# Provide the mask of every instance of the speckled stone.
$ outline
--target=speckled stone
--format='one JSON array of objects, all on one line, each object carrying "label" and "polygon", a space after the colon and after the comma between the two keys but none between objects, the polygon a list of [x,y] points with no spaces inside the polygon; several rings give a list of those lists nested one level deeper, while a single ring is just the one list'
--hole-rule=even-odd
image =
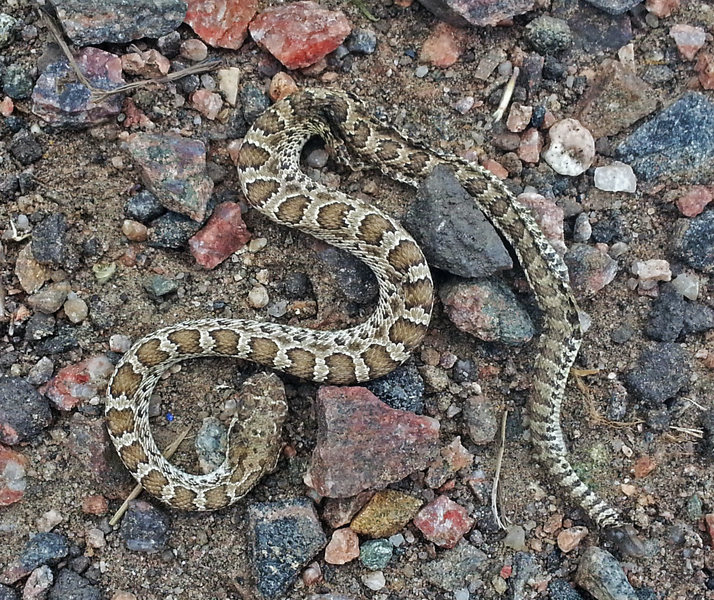
[{"label": "speckled stone", "polygon": [[121,524],[121,534],[128,549],[135,552],[152,553],[159,553],[165,548],[168,538],[170,523],[169,516],[146,501],[138,500],[132,500]]},{"label": "speckled stone", "polygon": [[47,398],[39,394],[34,387],[22,379],[14,377],[0,379],[0,442],[9,445],[14,445],[20,442],[30,440],[35,437],[52,422],[52,416]]},{"label": "speckled stone", "polygon": [[377,492],[353,520],[349,527],[360,535],[365,535],[372,538],[386,538],[397,533],[416,515],[423,503],[421,499],[395,490],[388,489]]}]

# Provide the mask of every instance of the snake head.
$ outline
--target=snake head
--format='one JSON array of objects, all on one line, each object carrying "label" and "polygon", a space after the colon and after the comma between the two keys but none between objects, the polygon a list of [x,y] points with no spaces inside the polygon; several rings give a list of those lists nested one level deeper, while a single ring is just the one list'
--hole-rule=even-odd
[{"label": "snake head", "polygon": [[604,535],[618,550],[621,554],[632,557],[641,557],[645,555],[646,551],[643,541],[639,537],[635,529],[632,525],[625,524],[608,528],[603,531]]}]

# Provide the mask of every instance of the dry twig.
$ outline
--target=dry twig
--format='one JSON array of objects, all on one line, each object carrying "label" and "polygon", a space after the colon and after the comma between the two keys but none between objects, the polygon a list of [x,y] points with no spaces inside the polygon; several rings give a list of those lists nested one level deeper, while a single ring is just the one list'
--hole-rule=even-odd
[{"label": "dry twig", "polygon": [[501,120],[511,99],[520,70],[519,67],[514,67],[511,77],[505,87],[503,93],[501,100],[498,107],[492,116],[494,123]]},{"label": "dry twig", "polygon": [[498,506],[500,473],[505,449],[505,435],[508,410],[504,410],[502,417],[499,438],[499,447],[496,460],[496,465],[491,496],[491,506],[493,515],[495,521],[501,529],[506,530],[507,528],[500,517]]}]

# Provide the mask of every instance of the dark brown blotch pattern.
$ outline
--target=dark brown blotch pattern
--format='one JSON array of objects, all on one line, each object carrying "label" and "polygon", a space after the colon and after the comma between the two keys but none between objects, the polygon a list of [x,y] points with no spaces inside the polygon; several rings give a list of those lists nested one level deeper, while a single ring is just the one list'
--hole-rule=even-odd
[{"label": "dark brown blotch pattern", "polygon": [[142,478],[141,482],[143,487],[152,494],[156,496],[161,496],[164,488],[168,482],[168,480],[161,472],[156,469],[152,469]]},{"label": "dark brown blotch pattern", "polygon": [[182,354],[196,354],[201,352],[202,350],[200,343],[201,334],[199,330],[193,329],[183,329],[171,333],[166,337],[176,346],[178,351]]},{"label": "dark brown blotch pattern", "polygon": [[133,443],[123,447],[119,451],[120,457],[126,466],[130,471],[135,472],[140,464],[147,462],[147,456],[143,448],[137,441]]},{"label": "dark brown blotch pattern", "polygon": [[331,230],[340,229],[345,228],[347,215],[354,209],[346,203],[336,202],[321,207],[318,211],[317,220],[321,228]]},{"label": "dark brown blotch pattern", "polygon": [[237,353],[237,347],[240,341],[240,337],[238,333],[228,329],[219,329],[210,332],[209,335],[212,339],[214,343],[214,351],[223,354],[232,355]]},{"label": "dark brown blotch pattern", "polygon": [[299,194],[287,198],[280,204],[276,211],[276,215],[281,221],[292,224],[298,224],[303,218],[306,210],[312,201],[309,198],[303,195]]},{"label": "dark brown blotch pattern", "polygon": [[279,348],[277,344],[273,340],[266,338],[256,337],[249,342],[250,350],[250,359],[260,364],[271,366],[278,352]]},{"label": "dark brown blotch pattern", "polygon": [[133,432],[135,425],[134,410],[129,408],[120,410],[119,409],[111,408],[106,412],[106,420],[107,426],[111,434],[116,437],[120,437],[126,433]]},{"label": "dark brown blotch pattern", "polygon": [[251,142],[246,142],[241,146],[238,162],[239,168],[245,169],[249,168],[260,169],[267,163],[271,156],[269,152],[262,148]]},{"label": "dark brown blotch pattern", "polygon": [[169,358],[169,354],[166,352],[160,349],[161,340],[157,339],[151,339],[140,346],[136,352],[137,357],[141,363],[150,367],[153,367],[163,362]]},{"label": "dark brown blotch pattern", "polygon": [[334,384],[345,384],[354,383],[356,379],[355,372],[355,368],[353,360],[350,356],[342,353],[333,353],[325,358],[325,363],[329,370],[328,381]]},{"label": "dark brown blotch pattern", "polygon": [[379,345],[374,345],[366,349],[362,356],[364,362],[369,370],[369,377],[374,378],[386,375],[397,367],[399,363],[395,361],[384,347]]},{"label": "dark brown blotch pattern", "polygon": [[357,230],[357,237],[362,241],[371,245],[376,246],[380,244],[384,234],[387,232],[394,232],[395,228],[389,220],[382,216],[375,213],[370,213],[362,219]]},{"label": "dark brown blotch pattern", "polygon": [[116,370],[111,386],[111,395],[117,398],[124,395],[128,398],[134,395],[138,390],[142,380],[142,376],[134,371],[133,366],[129,363],[125,363]]},{"label": "dark brown blotch pattern", "polygon": [[245,183],[247,199],[251,205],[259,207],[266,203],[274,194],[278,192],[280,185],[277,181],[273,180],[256,179],[255,181]]},{"label": "dark brown blotch pattern", "polygon": [[289,373],[300,378],[309,379],[313,377],[315,364],[315,357],[312,352],[298,348],[287,350],[286,354],[292,365],[288,368]]},{"label": "dark brown blotch pattern", "polygon": [[418,265],[424,261],[422,252],[414,242],[409,240],[403,240],[388,253],[387,259],[390,264],[396,269],[403,272],[412,266]]}]

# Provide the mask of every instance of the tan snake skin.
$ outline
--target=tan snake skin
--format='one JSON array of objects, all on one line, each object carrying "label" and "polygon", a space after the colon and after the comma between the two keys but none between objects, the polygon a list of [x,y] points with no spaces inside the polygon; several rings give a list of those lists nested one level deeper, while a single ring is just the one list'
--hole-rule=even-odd
[{"label": "tan snake skin", "polygon": [[299,160],[302,147],[313,135],[323,138],[340,161],[352,166],[372,166],[394,179],[414,186],[438,164],[448,165],[482,211],[515,250],[543,315],[530,404],[530,430],[540,461],[560,487],[601,527],[607,529],[616,541],[636,546],[638,542],[630,525],[624,525],[617,514],[582,482],[566,459],[567,450],[560,425],[560,411],[567,379],[581,342],[578,307],[569,286],[567,269],[530,215],[499,180],[483,168],[453,156],[443,156],[417,144],[366,115],[357,99],[345,93],[321,90],[303,90],[275,104],[255,121],[241,147],[238,168],[243,191],[250,205],[278,223],[304,231],[362,259],[376,274],[380,292],[376,310],[366,322],[342,331],[322,331],[248,320],[209,319],[182,323],[155,332],[138,341],[122,358],[109,384],[106,411],[107,427],[121,459],[145,489],[173,507],[191,510],[212,510],[228,505],[247,493],[276,463],[285,406],[257,396],[230,425],[231,444],[223,465],[209,475],[192,475],[171,465],[159,452],[149,428],[148,401],[160,375],[176,362],[196,357],[219,356],[246,359],[298,377],[322,383],[351,384],[386,375],[405,360],[422,339],[429,323],[434,289],[427,264],[418,246],[396,221],[365,202],[320,185],[300,171]]}]

